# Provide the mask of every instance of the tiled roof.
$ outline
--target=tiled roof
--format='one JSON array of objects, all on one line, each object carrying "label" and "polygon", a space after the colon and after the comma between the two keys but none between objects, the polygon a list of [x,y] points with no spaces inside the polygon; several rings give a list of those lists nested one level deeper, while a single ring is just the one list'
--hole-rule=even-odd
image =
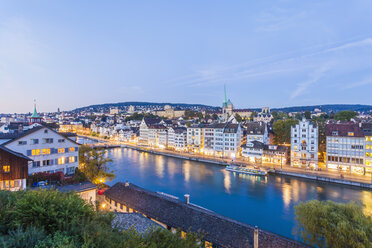
[{"label": "tiled roof", "polygon": [[[195,232],[202,232],[205,234],[204,239],[220,247],[253,247],[253,241],[254,227],[223,216],[190,203],[188,204],[179,200],[147,190],[132,184],[117,183],[103,193],[111,199],[149,217],[174,228],[180,228],[181,230]],[[259,229],[259,241],[260,247],[305,247],[304,245],[290,239]]]},{"label": "tiled roof", "polygon": [[148,231],[159,228],[163,228],[162,226],[138,213],[115,213],[115,217],[113,221],[113,227],[116,227],[121,231],[127,230],[131,228],[134,228],[138,233],[142,234],[146,234]]},{"label": "tiled roof", "polygon": [[257,134],[261,135],[264,134],[265,130],[265,123],[259,122],[248,122],[246,125],[247,136],[252,134],[257,135]]},{"label": "tiled roof", "polygon": [[[363,131],[359,123],[349,122],[345,123],[330,123],[326,124],[325,130],[326,136],[346,137],[364,137]],[[353,135],[349,135],[349,133],[353,133]]]},{"label": "tiled roof", "polygon": [[2,150],[9,153],[14,155],[20,158],[27,159],[25,160],[32,161],[32,159],[20,153],[14,151],[8,148],[1,145],[0,148],[0,150]]}]

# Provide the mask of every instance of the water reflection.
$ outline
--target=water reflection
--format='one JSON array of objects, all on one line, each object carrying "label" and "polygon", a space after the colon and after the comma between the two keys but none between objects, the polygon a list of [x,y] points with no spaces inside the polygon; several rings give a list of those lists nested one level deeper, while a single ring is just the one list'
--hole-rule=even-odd
[{"label": "water reflection", "polygon": [[372,192],[344,186],[317,182],[281,176],[260,177],[233,173],[226,171],[222,166],[172,158],[146,153],[124,148],[110,149],[107,154],[115,161],[109,166],[116,171],[117,177],[114,181],[109,183],[111,185],[119,181],[128,181],[153,191],[159,191],[182,197],[186,192],[191,195],[191,202],[210,209],[218,213],[279,234],[293,238],[292,230],[295,225],[294,207],[301,201],[316,200],[331,200],[345,203],[351,200],[361,202],[366,206],[364,211],[372,216]]}]

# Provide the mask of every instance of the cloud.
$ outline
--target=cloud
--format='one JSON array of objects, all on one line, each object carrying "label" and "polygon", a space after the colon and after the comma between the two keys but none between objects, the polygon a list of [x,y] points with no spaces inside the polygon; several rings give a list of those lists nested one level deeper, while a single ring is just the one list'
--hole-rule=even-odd
[{"label": "cloud", "polygon": [[353,48],[355,48],[367,46],[372,46],[372,38],[367,38],[362,40],[350,42],[333,48],[327,49],[326,52],[331,52],[343,50]]},{"label": "cloud", "polygon": [[307,80],[298,84],[296,89],[293,92],[290,97],[290,99],[293,99],[301,95],[307,91],[309,87],[313,85],[318,82],[321,78],[323,78],[326,73],[327,72],[332,68],[332,64],[328,63],[318,68],[310,75],[310,79]]},{"label": "cloud", "polygon": [[356,82],[350,84],[345,86],[343,89],[352,89],[358,87],[367,85],[372,84],[372,76],[370,76],[360,81]]}]

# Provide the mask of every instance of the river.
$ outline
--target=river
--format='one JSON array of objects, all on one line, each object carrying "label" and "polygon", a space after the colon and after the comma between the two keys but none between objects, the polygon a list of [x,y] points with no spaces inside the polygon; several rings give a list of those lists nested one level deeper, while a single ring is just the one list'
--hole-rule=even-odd
[{"label": "river", "polygon": [[177,196],[182,200],[185,193],[190,194],[190,202],[209,209],[223,215],[269,231],[295,239],[300,239],[294,233],[295,223],[294,207],[301,201],[306,201],[314,199],[321,200],[330,200],[340,202],[357,201],[365,205],[365,213],[372,215],[372,192],[367,190],[334,184],[324,183],[284,176],[272,175],[265,177],[260,177],[238,174],[226,171],[222,166],[206,163],[184,160],[160,155],[156,155],[127,148],[116,148],[107,150],[107,157],[114,159],[110,166],[118,177],[107,184],[112,185],[119,182],[127,181],[153,191],[159,191]]}]

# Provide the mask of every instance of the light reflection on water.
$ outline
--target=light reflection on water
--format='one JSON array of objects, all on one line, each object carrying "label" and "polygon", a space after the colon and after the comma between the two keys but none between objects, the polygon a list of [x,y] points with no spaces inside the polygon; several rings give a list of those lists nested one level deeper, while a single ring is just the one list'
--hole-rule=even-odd
[{"label": "light reflection on water", "polygon": [[246,223],[292,238],[298,238],[291,234],[295,225],[294,206],[300,202],[314,199],[321,200],[331,200],[344,203],[352,200],[365,204],[365,213],[372,216],[372,192],[365,190],[332,184],[321,183],[288,177],[270,175],[266,177],[259,177],[228,172],[223,167],[216,165],[172,158],[159,155],[155,155],[124,148],[110,149],[107,154],[115,161],[110,165],[118,177],[108,184],[112,185],[119,181],[128,181],[150,190],[163,192],[177,196],[182,200],[185,193],[191,194],[190,201],[221,214]]}]

